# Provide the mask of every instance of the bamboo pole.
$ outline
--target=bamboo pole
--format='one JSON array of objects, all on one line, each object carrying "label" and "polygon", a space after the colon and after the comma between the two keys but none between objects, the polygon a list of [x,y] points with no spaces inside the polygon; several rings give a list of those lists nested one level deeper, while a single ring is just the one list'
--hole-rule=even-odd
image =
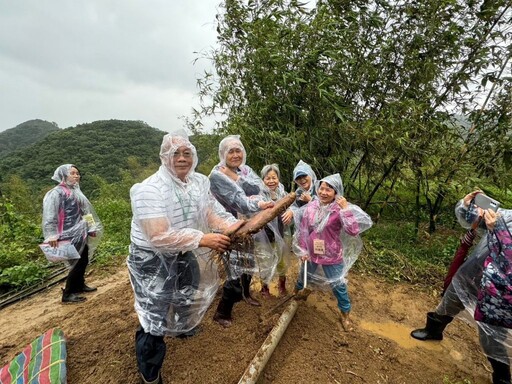
[{"label": "bamboo pole", "polygon": [[255,384],[269,359],[279,342],[281,338],[295,314],[298,307],[298,303],[296,300],[292,300],[280,317],[277,323],[265,340],[242,376],[238,384]]}]

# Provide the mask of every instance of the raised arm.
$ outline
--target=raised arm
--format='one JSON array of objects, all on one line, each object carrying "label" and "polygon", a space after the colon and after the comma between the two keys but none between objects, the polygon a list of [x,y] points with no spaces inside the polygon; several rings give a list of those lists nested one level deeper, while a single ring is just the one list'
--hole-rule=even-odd
[{"label": "raised arm", "polygon": [[210,175],[211,192],[214,196],[224,207],[228,207],[242,214],[250,214],[258,212],[260,209],[258,203],[263,200],[261,196],[255,196],[249,197],[240,186],[227,176],[218,170],[213,170]]}]

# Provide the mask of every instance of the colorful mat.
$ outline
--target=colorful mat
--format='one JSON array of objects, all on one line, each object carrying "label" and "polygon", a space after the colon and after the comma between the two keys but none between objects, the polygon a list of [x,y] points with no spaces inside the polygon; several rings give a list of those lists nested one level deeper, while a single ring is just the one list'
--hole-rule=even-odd
[{"label": "colorful mat", "polygon": [[67,380],[66,363],[67,354],[65,336],[62,330],[57,328],[53,328],[41,335],[30,344],[8,364],[0,369],[0,384],[65,384]]}]

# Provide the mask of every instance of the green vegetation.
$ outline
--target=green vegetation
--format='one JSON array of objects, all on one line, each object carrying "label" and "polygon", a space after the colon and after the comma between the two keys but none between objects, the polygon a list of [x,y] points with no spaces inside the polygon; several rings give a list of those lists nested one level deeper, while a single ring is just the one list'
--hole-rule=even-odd
[{"label": "green vegetation", "polygon": [[[505,1],[486,2],[368,1],[338,2],[319,0],[312,9],[299,2],[280,0],[264,2],[223,0],[217,18],[218,45],[205,53],[216,69],[199,79],[199,93],[204,103],[187,124],[200,157],[198,170],[206,175],[217,161],[217,144],[226,134],[240,134],[248,153],[247,163],[257,172],[267,163],[279,163],[285,188],[292,190],[291,171],[300,158],[311,164],[319,176],[339,172],[343,178],[346,196],[372,214],[376,225],[365,235],[365,252],[356,265],[361,272],[383,275],[390,279],[439,288],[462,231],[454,220],[453,207],[460,197],[479,187],[510,209],[512,196],[509,186],[512,180],[512,84],[510,72],[512,36],[510,32],[511,6]],[[40,276],[29,271],[34,262],[44,264],[37,250],[42,195],[53,185],[50,178],[55,168],[62,163],[75,163],[83,173],[82,189],[95,205],[105,225],[105,235],[96,255],[102,265],[124,258],[127,252],[130,220],[129,187],[150,174],[159,166],[158,151],[164,133],[142,122],[110,120],[90,123],[54,132],[31,145],[0,158],[0,282],[6,286],[20,286],[27,277],[9,278],[18,275]],[[201,117],[222,114],[215,134],[201,134]]]},{"label": "green vegetation", "polygon": [[428,233],[434,233],[437,225],[451,217],[451,208],[460,195],[474,188],[494,185],[500,199],[509,199],[507,188],[511,181],[512,150],[511,127],[512,84],[510,76],[510,22],[512,9],[507,1],[483,2],[447,1],[436,2],[386,1],[379,0],[343,2],[319,0],[314,7],[298,1],[277,0],[264,2],[226,0],[221,2],[217,26],[218,38],[216,47],[204,55],[214,63],[215,72],[205,74],[198,82],[205,103],[196,117],[222,114],[219,132],[240,134],[248,151],[248,163],[256,170],[266,163],[279,163],[285,180],[291,180],[291,171],[300,158],[307,161],[320,176],[337,172],[342,175],[347,196],[377,214],[387,209],[390,202],[405,210],[418,236],[421,222],[428,220]]},{"label": "green vegetation", "polygon": [[[165,133],[155,129],[142,122],[110,120],[81,125],[56,132],[31,146],[17,151],[0,160],[0,290],[19,288],[39,281],[53,272],[37,246],[43,240],[40,227],[43,196],[56,183],[50,179],[56,167],[67,162],[76,164],[82,172],[81,188],[92,202],[105,228],[104,236],[95,254],[95,263],[104,267],[123,263],[128,251],[131,216],[129,192],[132,185],[143,180],[155,171],[161,163],[158,155],[162,138]],[[208,174],[213,165],[218,161],[217,148],[220,139],[214,135],[204,135],[197,133],[190,140],[197,145],[199,156],[203,159],[198,167]]]},{"label": "green vegetation", "polygon": [[37,119],[25,122],[13,128],[0,132],[0,158],[19,149],[24,148],[41,140],[48,135],[55,131],[60,130],[56,123],[52,123]]},{"label": "green vegetation", "polygon": [[40,189],[52,184],[50,179],[58,165],[69,163],[76,164],[79,168],[83,176],[82,188],[87,195],[96,189],[91,175],[97,175],[110,182],[115,182],[121,179],[121,171],[129,169],[132,158],[142,166],[159,164],[158,152],[163,137],[165,133],[149,126],[143,122],[133,121],[108,120],[79,125],[53,133],[30,147],[13,153],[0,159],[0,182],[4,180],[11,175],[16,174],[33,188]]},{"label": "green vegetation", "polygon": [[402,222],[398,220],[381,221],[364,235],[364,246],[365,250],[355,265],[355,269],[361,273],[383,277],[391,281],[405,281],[436,290],[440,289],[450,262],[459,243],[459,238],[462,231],[449,229],[442,227],[431,236],[426,230],[420,231],[420,236],[416,239],[414,225],[410,222]]},{"label": "green vegetation", "polygon": [[[43,196],[55,183],[51,178],[55,169],[61,164],[70,163],[76,164],[82,172],[82,190],[96,205],[106,229],[105,236],[96,253],[99,262],[107,264],[126,254],[131,214],[129,199],[129,187],[157,168],[159,163],[158,152],[164,132],[155,129],[142,122],[110,120],[95,122],[53,132],[31,145],[13,152],[0,159],[0,286],[8,289],[22,287],[38,281],[52,272],[37,245],[43,241],[40,227]],[[31,136],[26,122],[11,130],[11,137],[21,137],[26,133]]]},{"label": "green vegetation", "polygon": [[[66,130],[67,143],[82,143],[89,134],[107,142],[117,141],[127,155],[116,160],[111,172],[103,172],[107,166],[112,167],[113,158],[96,151],[104,145],[87,146],[77,163],[84,173],[82,186],[95,208],[104,225],[105,230],[103,238],[95,254],[95,261],[104,270],[110,266],[123,264],[128,252],[131,215],[129,192],[132,185],[146,178],[156,170],[159,148],[163,133],[138,122],[111,121],[93,123]],[[427,227],[428,217],[425,212],[420,229],[417,234],[411,212],[414,206],[411,193],[404,187],[400,187],[392,200],[388,200],[384,208],[379,204],[370,205],[369,209],[377,224],[364,235],[365,251],[354,267],[358,272],[383,276],[393,281],[405,281],[439,290],[446,268],[452,257],[462,231],[454,221],[452,207],[446,210],[437,231],[430,234]],[[0,290],[19,288],[41,280],[52,271],[37,245],[43,241],[40,226],[43,195],[46,191],[56,184],[49,179],[57,166],[68,161],[65,157],[66,152],[54,163],[54,157],[41,157],[39,161],[32,161],[29,154],[51,152],[50,144],[44,140],[3,160],[10,162],[15,158],[26,159],[30,162],[24,167],[8,169],[0,159],[0,167],[9,170],[0,184],[1,195],[0,200]],[[217,148],[221,135],[204,135],[197,132],[191,139],[197,148],[199,155],[203,159],[198,168],[207,175],[218,160]],[[45,176],[38,179],[32,168],[47,169]],[[504,197],[497,188],[488,189],[495,196]],[[511,201],[503,200],[506,207]],[[50,135],[56,137],[60,132]],[[142,136],[148,141],[143,143]]]}]

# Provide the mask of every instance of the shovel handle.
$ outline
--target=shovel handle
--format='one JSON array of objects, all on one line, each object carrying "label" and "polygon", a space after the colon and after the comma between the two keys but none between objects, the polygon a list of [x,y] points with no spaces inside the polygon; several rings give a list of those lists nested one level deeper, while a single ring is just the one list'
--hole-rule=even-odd
[{"label": "shovel handle", "polygon": [[303,286],[304,290],[307,286],[307,260],[305,260],[304,263],[304,271]]}]

